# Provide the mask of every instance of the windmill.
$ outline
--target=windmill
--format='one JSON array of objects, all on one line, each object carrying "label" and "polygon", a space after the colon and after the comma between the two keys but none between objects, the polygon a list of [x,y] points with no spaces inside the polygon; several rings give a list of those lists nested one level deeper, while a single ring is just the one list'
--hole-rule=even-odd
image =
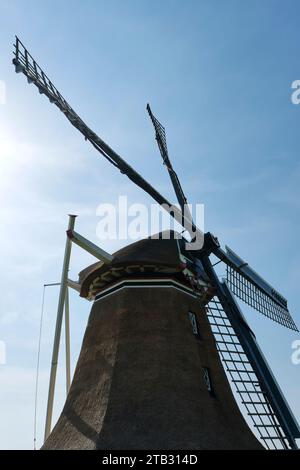
[{"label": "windmill", "polygon": [[[94,265],[81,273],[81,296],[97,302],[106,302],[108,297],[118,286],[137,287],[136,283],[153,284],[168,287],[176,287],[182,297],[178,297],[177,302],[185,302],[186,295],[195,298],[194,309],[201,308],[200,314],[188,313],[194,335],[200,338],[199,321],[208,338],[209,347],[207,351],[215,358],[215,366],[219,374],[216,380],[208,367],[201,366],[204,383],[210,397],[219,396],[219,403],[213,402],[211,416],[222,408],[223,423],[226,418],[226,407],[222,406],[219,391],[223,390],[229,401],[236,424],[236,440],[240,438],[238,428],[247,436],[245,443],[256,446],[238,416],[224,379],[231,383],[265,448],[297,449],[296,439],[300,437],[300,429],[288,404],[235,298],[237,297],[249,306],[274,321],[292,330],[298,331],[288,309],[287,300],[258,274],[229,247],[222,249],[217,238],[209,232],[204,234],[196,227],[189,210],[186,210],[187,200],[169,158],[165,130],[147,104],[147,109],[155,130],[155,135],[162,158],[169,174],[180,207],[174,206],[85,124],[60,93],[16,36],[13,64],[17,73],[23,73],[29,82],[37,86],[38,90],[60,109],[73,126],[94,146],[99,153],[168,211],[173,218],[186,229],[193,241],[196,236],[204,241],[198,250],[188,249],[182,239],[158,249],[161,257],[148,253],[150,241],[136,244],[111,256],[89,242],[74,231],[74,223],[68,232],[69,240],[88,250],[101,260],[100,264]],[[80,357],[71,389],[72,406],[66,402],[63,416],[45,444],[54,442],[58,435],[66,434],[67,420],[71,421],[73,426],[80,428],[90,441],[98,443],[96,448],[101,448],[95,430],[75,412],[73,406],[82,387],[82,377],[87,378],[82,372],[86,363],[86,357]],[[212,262],[213,256],[226,266],[226,280],[220,281]],[[84,341],[86,351],[95,332],[95,328],[86,333]],[[173,249],[177,250],[176,264],[167,257]],[[218,369],[217,357],[221,359],[226,375]],[[51,419],[47,426],[46,439],[50,432]],[[80,407],[81,413],[88,412],[81,403]],[[49,397],[53,392],[53,382],[49,389]],[[111,414],[105,409],[105,420]],[[62,311],[64,299],[62,295],[60,302]],[[210,333],[207,328],[205,321],[210,323]],[[206,445],[213,448],[214,442]],[[88,420],[93,418],[90,411]],[[111,427],[106,434],[111,435]],[[182,266],[178,271],[179,260]],[[91,388],[99,386],[92,383]],[[128,303],[133,300],[128,296]],[[201,312],[206,314],[205,320]],[[109,437],[105,442],[111,442]]]}]

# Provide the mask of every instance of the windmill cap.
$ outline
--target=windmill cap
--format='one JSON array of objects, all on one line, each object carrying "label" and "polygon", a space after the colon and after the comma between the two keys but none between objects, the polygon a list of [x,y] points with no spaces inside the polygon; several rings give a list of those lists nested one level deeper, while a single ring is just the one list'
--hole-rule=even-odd
[{"label": "windmill cap", "polygon": [[[97,262],[89,266],[79,273],[79,281],[81,285],[81,296],[86,298],[91,297],[96,285],[105,284],[112,282],[109,278],[109,272],[118,271],[120,276],[128,276],[128,272],[126,272],[126,268],[130,268],[131,272],[141,273],[154,272],[165,272],[173,273],[182,271],[183,267],[182,261],[180,257],[179,245],[177,240],[181,237],[179,233],[171,230],[172,231],[164,231],[138,241],[126,246],[114,253],[112,262],[108,265],[101,262]],[[113,280],[117,278],[112,276]]]}]

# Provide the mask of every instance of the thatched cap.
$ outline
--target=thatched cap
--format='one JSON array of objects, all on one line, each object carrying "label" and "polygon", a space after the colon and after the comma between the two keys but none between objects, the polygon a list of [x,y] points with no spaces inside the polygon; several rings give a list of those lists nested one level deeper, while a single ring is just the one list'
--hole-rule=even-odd
[{"label": "thatched cap", "polygon": [[80,296],[87,298],[93,298],[96,291],[100,289],[105,285],[129,273],[166,272],[172,273],[182,271],[183,268],[180,256],[179,243],[178,239],[180,236],[177,232],[171,231],[166,232],[162,232],[149,238],[138,241],[123,248],[114,253],[112,262],[108,265],[101,262],[97,262],[89,266],[79,273],[79,280],[81,287]]}]

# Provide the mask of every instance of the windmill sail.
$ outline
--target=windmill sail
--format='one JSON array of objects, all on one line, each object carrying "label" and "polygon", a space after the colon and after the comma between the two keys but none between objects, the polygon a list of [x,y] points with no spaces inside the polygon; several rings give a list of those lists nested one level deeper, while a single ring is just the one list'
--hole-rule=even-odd
[{"label": "windmill sail", "polygon": [[249,417],[253,427],[268,449],[288,448],[288,440],[270,404],[262,385],[258,379],[240,342],[218,298],[219,297],[215,297],[208,305],[207,310],[208,316],[216,342],[216,345],[225,370],[235,391],[239,396],[240,401],[246,413]]},{"label": "windmill sail", "polygon": [[70,122],[104,157],[137,185],[145,191],[173,217],[177,222],[185,227],[189,232],[193,239],[197,232],[198,239],[202,239],[203,233],[196,227],[191,222],[190,218],[185,216],[178,207],[172,204],[165,198],[147,181],[136,171],[119,155],[94,132],[90,129],[74,110],[60,93],[48,77],[34,59],[17,36],[16,40],[13,63],[17,73],[23,73],[27,78],[29,83],[36,85],[40,93],[48,97],[49,101],[57,106],[63,113]]},{"label": "windmill sail", "polygon": [[[219,248],[215,248],[214,253],[226,263],[227,281],[233,293],[250,306],[262,314],[288,328],[297,331],[299,331],[289,312],[287,305],[287,300],[275,289],[271,286],[260,276],[243,260],[226,245],[226,253]],[[177,175],[173,168],[169,157],[166,138],[165,128],[153,114],[149,104],[148,104],[147,109],[155,130],[156,138],[163,161],[167,168],[179,203],[182,211],[186,208],[187,201]],[[186,212],[184,213],[191,218],[191,214]]]},{"label": "windmill sail", "polygon": [[204,269],[216,288],[216,296],[209,305],[208,311],[215,336],[218,350],[237,390],[255,426],[269,447],[272,441],[274,446],[280,441],[283,447],[287,447],[287,443],[292,448],[298,448],[295,439],[300,437],[300,429],[290,408],[257,343],[254,335],[247,323],[226,282],[220,282],[208,258],[203,260]]},{"label": "windmill sail", "polygon": [[191,220],[191,215],[187,206],[187,200],[184,193],[177,174],[174,170],[169,157],[167,145],[165,129],[159,121],[153,114],[149,104],[147,104],[147,110],[154,127],[157,141],[160,152],[164,163],[167,169],[179,204],[183,213],[185,213]]},{"label": "windmill sail", "polygon": [[[235,370],[229,367],[229,371],[237,373],[238,375],[233,381],[235,385],[242,384],[249,397],[253,393],[256,387],[261,389],[259,395],[263,394],[267,398],[266,403],[270,411],[267,413],[266,409],[254,409],[254,411],[249,413],[251,417],[255,416],[259,416],[262,420],[261,424],[255,423],[256,428],[262,428],[266,433],[266,429],[272,428],[277,430],[277,436],[282,436],[282,443],[284,444],[286,438],[291,448],[296,449],[297,445],[295,439],[300,437],[300,430],[298,424],[275,379],[256,341],[255,336],[247,323],[226,282],[220,282],[209,259],[204,257],[202,261],[205,270],[215,287],[218,300],[215,304],[214,310],[210,307],[210,315],[213,316],[213,311],[217,309],[217,313],[214,317],[215,325],[223,329],[216,331],[220,336],[217,341],[221,342],[221,350],[228,353],[237,353],[238,357],[229,356],[228,363],[232,358],[239,367],[234,366]],[[246,356],[254,372],[254,376],[249,375],[246,370],[241,369],[239,365],[243,363],[243,355]],[[222,308],[232,328],[232,332],[228,328],[228,324],[219,323],[218,320],[222,320]],[[265,422],[262,417],[270,421],[271,415],[274,423]],[[252,390],[247,390],[246,385],[252,386]],[[238,387],[237,389],[238,393],[243,392]],[[234,330],[235,335],[231,334]],[[274,437],[274,435],[268,437]]]},{"label": "windmill sail", "polygon": [[268,283],[258,274],[242,259],[232,250],[226,245],[226,252],[219,248],[213,250],[215,255],[226,264],[227,280],[229,286],[232,292],[245,303],[272,320],[292,330],[299,331],[288,309],[287,300],[274,288]]}]

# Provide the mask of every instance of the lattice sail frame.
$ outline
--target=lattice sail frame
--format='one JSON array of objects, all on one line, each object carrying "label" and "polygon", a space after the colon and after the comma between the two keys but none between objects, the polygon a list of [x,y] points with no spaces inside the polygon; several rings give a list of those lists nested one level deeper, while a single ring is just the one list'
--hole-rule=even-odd
[{"label": "lattice sail frame", "polygon": [[156,135],[156,139],[158,143],[164,163],[168,165],[168,150],[167,145],[165,128],[160,122],[153,114],[152,112],[149,104],[147,104],[147,110],[148,112],[154,127]]},{"label": "lattice sail frame", "polygon": [[65,114],[70,114],[75,120],[81,121],[80,117],[76,113],[60,93],[48,77],[34,59],[20,40],[16,37],[16,42],[14,54],[15,56],[13,62],[16,67],[16,72],[23,72],[27,77],[29,83],[35,83],[38,87],[41,94],[46,94],[51,102],[55,103]]},{"label": "lattice sail frame", "polygon": [[226,252],[219,248],[215,249],[214,253],[220,260],[226,264],[226,279],[231,291],[244,302],[267,317],[280,324],[294,331],[299,331],[288,309],[287,300],[273,287],[267,282],[241,258],[232,250],[226,245]]},{"label": "lattice sail frame", "polygon": [[246,414],[249,416],[252,426],[267,449],[290,449],[289,442],[270,404],[262,385],[258,379],[238,338],[218,298],[214,297],[209,303],[207,307],[207,314],[216,343],[216,346],[224,368],[232,388],[239,396]]},{"label": "lattice sail frame", "polygon": [[27,78],[29,83],[33,83],[38,89],[40,93],[48,97],[49,101],[57,106],[74,127],[84,136],[85,140],[89,141],[95,149],[139,187],[148,194],[160,205],[181,225],[189,232],[192,238],[196,235],[201,240],[204,234],[194,224],[189,214],[186,214],[174,204],[172,204],[116,152],[94,132],[90,129],[63,97],[31,55],[21,41],[16,37],[14,56],[13,62],[17,73],[23,73]]},{"label": "lattice sail frame", "polygon": [[299,331],[289,312],[288,309],[281,306],[276,303],[260,289],[247,280],[244,276],[234,269],[227,265],[226,270],[226,276],[228,284],[233,294],[248,305],[272,320],[292,330]]},{"label": "lattice sail frame", "polygon": [[[190,222],[191,226],[195,226],[192,219],[192,215],[189,207],[187,201],[186,197],[183,190],[177,174],[174,169],[170,160],[168,153],[165,128],[160,122],[154,115],[148,102],[147,106],[147,110],[155,130],[156,139],[163,162],[168,171],[176,196],[182,211]],[[192,238],[194,236],[192,233]]]}]

